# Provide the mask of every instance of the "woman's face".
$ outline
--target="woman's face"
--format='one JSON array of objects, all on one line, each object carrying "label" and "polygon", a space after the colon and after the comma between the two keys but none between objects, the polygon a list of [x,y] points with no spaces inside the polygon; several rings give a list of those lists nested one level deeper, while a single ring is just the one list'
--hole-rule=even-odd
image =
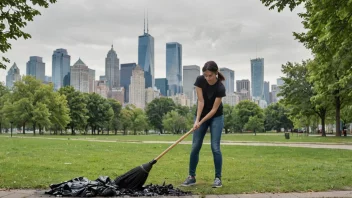
[{"label": "woman's face", "polygon": [[215,84],[217,80],[216,75],[215,73],[208,70],[207,69],[204,73],[203,71],[203,74],[205,78],[210,85]]}]

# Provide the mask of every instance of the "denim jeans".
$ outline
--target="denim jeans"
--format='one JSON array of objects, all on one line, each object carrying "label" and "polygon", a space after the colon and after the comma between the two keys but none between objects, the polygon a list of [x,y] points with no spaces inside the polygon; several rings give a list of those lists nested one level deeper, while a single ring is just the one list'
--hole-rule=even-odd
[{"label": "denim jeans", "polygon": [[221,178],[222,168],[222,154],[220,148],[220,144],[221,136],[224,124],[224,116],[222,115],[220,116],[214,117],[208,120],[201,125],[198,129],[194,131],[193,136],[192,150],[190,154],[189,175],[194,176],[196,176],[196,170],[199,160],[199,153],[202,146],[204,137],[208,128],[210,128],[211,140],[211,147],[213,155],[215,170],[215,177]]}]

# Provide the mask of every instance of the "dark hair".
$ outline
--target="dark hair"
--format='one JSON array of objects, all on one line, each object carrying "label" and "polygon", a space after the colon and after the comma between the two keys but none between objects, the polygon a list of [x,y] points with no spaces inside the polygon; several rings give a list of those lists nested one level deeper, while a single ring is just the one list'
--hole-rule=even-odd
[{"label": "dark hair", "polygon": [[205,63],[202,69],[203,72],[208,71],[210,71],[218,75],[218,79],[221,81],[224,81],[225,79],[225,77],[217,70],[219,70],[217,64],[213,61],[209,61]]}]

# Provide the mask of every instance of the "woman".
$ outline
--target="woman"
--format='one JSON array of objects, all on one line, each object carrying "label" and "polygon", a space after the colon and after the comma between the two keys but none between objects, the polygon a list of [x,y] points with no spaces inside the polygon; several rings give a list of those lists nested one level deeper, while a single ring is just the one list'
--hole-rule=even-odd
[{"label": "woman", "polygon": [[219,71],[217,64],[213,61],[208,61],[202,69],[203,75],[198,76],[194,85],[195,85],[198,98],[196,116],[193,128],[194,129],[193,138],[192,150],[190,154],[189,172],[189,176],[181,186],[190,186],[196,184],[196,169],[199,159],[199,153],[208,127],[210,128],[211,140],[211,147],[213,155],[215,168],[215,179],[212,186],[215,188],[222,187],[221,177],[222,167],[222,155],[220,149],[220,144],[221,136],[224,124],[223,108],[222,103],[222,97],[226,96],[225,87],[221,81],[225,80],[224,76]]}]

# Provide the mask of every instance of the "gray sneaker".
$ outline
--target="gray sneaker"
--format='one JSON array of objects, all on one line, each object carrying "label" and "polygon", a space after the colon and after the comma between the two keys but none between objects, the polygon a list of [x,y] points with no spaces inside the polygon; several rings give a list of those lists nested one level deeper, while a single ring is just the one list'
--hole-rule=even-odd
[{"label": "gray sneaker", "polygon": [[222,187],[222,183],[220,179],[219,178],[215,178],[214,182],[212,186],[213,188],[217,188]]},{"label": "gray sneaker", "polygon": [[191,176],[187,176],[189,177],[180,185],[183,186],[190,186],[195,185],[196,181],[195,177]]}]

